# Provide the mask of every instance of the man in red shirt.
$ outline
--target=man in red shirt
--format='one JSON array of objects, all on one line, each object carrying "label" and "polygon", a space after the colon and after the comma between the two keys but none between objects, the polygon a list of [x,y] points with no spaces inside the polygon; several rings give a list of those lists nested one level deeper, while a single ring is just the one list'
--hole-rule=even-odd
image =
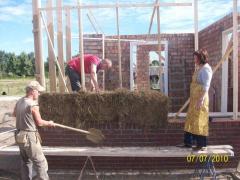
[{"label": "man in red shirt", "polygon": [[[84,68],[85,74],[90,74],[91,79],[91,83],[92,89],[96,91],[97,93],[99,90],[99,88],[97,80],[97,72],[100,70],[106,70],[112,67],[112,63],[111,60],[107,59],[105,59],[101,60],[101,59],[94,55],[89,54],[85,54],[87,55],[84,55]],[[79,56],[73,58],[67,63],[66,70],[66,75],[69,77],[71,84],[72,91],[79,91],[81,88],[81,81],[80,60]]]}]

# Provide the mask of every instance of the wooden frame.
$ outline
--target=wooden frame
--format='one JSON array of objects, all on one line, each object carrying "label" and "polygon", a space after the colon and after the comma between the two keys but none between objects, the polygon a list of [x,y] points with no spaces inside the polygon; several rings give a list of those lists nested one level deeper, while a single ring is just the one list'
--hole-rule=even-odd
[{"label": "wooden frame", "polygon": [[[44,70],[42,58],[42,37],[40,16],[40,11],[50,11],[54,10],[60,15],[60,11],[64,10],[69,15],[72,9],[78,9],[79,25],[79,50],[82,60],[84,51],[83,46],[83,31],[81,11],[83,9],[108,8],[116,8],[116,13],[118,37],[117,39],[111,38],[104,38],[104,41],[110,41],[108,40],[118,41],[118,46],[119,78],[119,86],[122,87],[121,62],[121,42],[123,41],[134,42],[132,41],[141,42],[138,40],[125,40],[120,38],[119,25],[119,19],[118,14],[119,8],[130,8],[135,7],[141,8],[152,7],[153,9],[150,25],[148,32],[149,35],[152,27],[152,23],[154,15],[157,10],[158,34],[158,44],[161,44],[160,21],[160,14],[159,9],[160,7],[175,6],[191,6],[194,4],[194,29],[195,39],[194,37],[195,50],[199,49],[198,48],[198,7],[197,0],[193,0],[194,3],[172,3],[161,2],[161,3],[157,0],[153,3],[125,3],[103,4],[96,5],[92,4],[81,4],[80,0],[78,1],[78,5],[74,6],[67,6],[61,7],[59,0],[56,7],[50,7],[40,8],[41,0],[33,0],[33,10],[34,42],[36,61],[36,70],[37,78],[41,84],[45,84],[44,74]],[[238,66],[237,67],[238,59],[238,54],[237,50],[238,46],[237,19],[238,14],[237,11],[237,0],[233,0],[233,36],[234,76],[234,88],[233,92],[234,108],[234,119],[238,118],[237,117],[238,101]],[[58,58],[61,59],[61,54],[62,50],[61,46],[61,37],[58,46]],[[84,70],[81,70],[82,74],[82,85],[85,90],[85,85]],[[66,35],[66,41],[70,42],[69,41],[69,31]],[[67,47],[68,50],[67,57],[69,57],[71,47]],[[54,45],[52,38],[52,49]],[[68,22],[67,25],[72,24]],[[61,34],[59,31],[59,38]],[[64,68],[63,70],[61,66],[61,68],[64,73]],[[83,68],[83,62],[81,62]],[[61,23],[59,20],[59,24]]]},{"label": "wooden frame", "polygon": [[[169,3],[163,2],[159,3],[159,2],[157,3],[125,3],[107,4],[94,5],[88,4],[84,4],[76,6],[72,6],[62,7],[62,9],[70,8],[71,9],[87,9],[104,8],[130,8],[137,7],[141,8],[150,7],[155,7],[162,6],[160,7],[175,6],[192,6],[192,3]],[[55,7],[51,7],[53,8],[39,8],[40,11],[56,10],[57,8]]]},{"label": "wooden frame", "polygon": [[[145,42],[131,42],[130,45],[130,90],[134,91],[133,76],[133,48],[134,46],[143,45],[157,45],[158,43],[158,41],[149,41]],[[161,41],[161,45],[164,45],[165,49],[165,58],[166,56],[165,61],[166,65],[165,66],[166,68],[164,70],[164,74],[168,74],[168,42],[166,40],[162,40],[164,41]],[[165,92],[164,90],[165,95],[168,95],[168,76],[164,76],[164,82]]]},{"label": "wooden frame", "polygon": [[[221,97],[221,112],[227,112],[228,93],[228,61],[225,61],[222,65],[222,80]],[[233,28],[232,27],[222,32],[222,55],[223,55],[227,47],[228,36],[231,32],[232,33]],[[240,29],[240,25],[238,25],[238,32]]]},{"label": "wooden frame", "polygon": [[233,118],[235,121],[238,117],[238,65],[239,63],[238,58],[238,31],[237,33],[238,27],[238,15],[237,4],[237,0],[233,0]]}]

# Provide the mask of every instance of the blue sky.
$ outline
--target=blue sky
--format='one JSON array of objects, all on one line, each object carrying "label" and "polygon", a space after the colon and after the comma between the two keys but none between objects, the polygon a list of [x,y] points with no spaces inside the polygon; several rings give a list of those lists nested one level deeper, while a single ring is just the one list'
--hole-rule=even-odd
[{"label": "blue sky", "polygon": [[[0,0],[0,50],[4,50],[8,52],[13,52],[17,54],[23,51],[30,52],[34,49],[33,43],[32,24],[32,0]],[[193,7],[161,7],[161,33],[178,33],[193,32]],[[149,25],[152,12],[152,8],[130,8],[126,9],[120,9],[120,34],[146,34],[148,30]],[[232,0],[199,0],[199,28],[201,29],[209,25],[232,11]],[[98,23],[105,34],[110,35],[116,34],[116,27],[115,10],[111,9],[96,9],[92,11]],[[88,11],[84,9],[83,14],[84,33],[94,33],[94,31],[86,16]],[[76,12],[72,12],[72,18],[73,36],[78,34]],[[112,3],[116,0],[82,0],[85,4],[92,3],[96,4],[107,3]],[[131,2],[140,3],[152,3],[156,0],[117,0],[121,3]],[[191,2],[194,0],[160,0],[160,2]],[[78,0],[63,0],[63,4],[68,4],[75,5]],[[152,34],[157,32],[156,20],[153,25]],[[44,34],[44,49],[46,49],[46,37]],[[42,6],[46,6],[46,0],[42,0]],[[73,46],[73,53],[76,51]]]}]

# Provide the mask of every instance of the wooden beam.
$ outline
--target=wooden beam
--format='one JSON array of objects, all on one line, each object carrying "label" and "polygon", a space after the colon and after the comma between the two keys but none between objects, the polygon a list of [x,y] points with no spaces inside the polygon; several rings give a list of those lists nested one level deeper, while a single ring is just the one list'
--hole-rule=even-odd
[{"label": "wooden beam", "polygon": [[[80,6],[67,6],[63,7],[63,9],[67,8],[76,9],[89,9],[106,8],[140,8],[148,7],[150,8],[156,6],[158,7],[161,3],[161,7],[178,6],[192,6],[192,3],[172,3],[162,2],[160,3],[156,3],[158,4],[152,3],[127,3],[109,4],[96,4],[98,5],[90,4],[83,4]],[[53,8],[40,8],[41,11],[50,10],[54,10],[58,9],[55,7],[51,7]]]},{"label": "wooden beam", "polygon": [[44,27],[46,31],[47,37],[50,44],[50,46],[53,52],[55,58],[54,59],[60,75],[61,80],[64,82],[64,85],[66,92],[70,92],[69,91],[66,85],[64,78],[64,76],[61,70],[59,62],[58,62],[56,53],[54,49],[53,42],[51,40],[50,35],[47,28],[47,24],[46,23],[42,12],[40,12],[41,16],[44,26]]},{"label": "wooden beam", "polygon": [[72,46],[71,41],[71,35],[72,37],[71,32],[71,11],[70,9],[66,9],[66,59],[67,61],[71,60],[72,56],[71,50]]},{"label": "wooden beam", "polygon": [[[85,81],[85,77],[84,62],[84,54],[83,37],[83,27],[82,22],[83,24],[82,19],[82,12],[81,8],[79,8],[78,11],[78,17],[79,33],[79,48],[80,60],[80,64],[81,80],[82,90],[85,91],[86,91]],[[81,4],[81,0],[78,0],[78,5],[80,6]]]},{"label": "wooden beam", "polygon": [[[52,49],[50,44],[50,40],[48,40],[48,50],[49,68],[49,72],[50,88],[50,92],[55,92],[57,91],[56,84],[56,70],[55,59],[53,49]],[[47,11],[47,27],[50,37],[51,41],[53,44],[54,47],[54,34],[53,17],[53,12],[51,11]],[[52,0],[48,0],[47,3],[47,7],[52,7]]]},{"label": "wooden beam", "polygon": [[119,9],[117,6],[116,11],[116,20],[117,24],[116,22],[117,28],[118,44],[118,57],[119,73],[119,86],[120,88],[124,87],[122,85],[122,75],[121,60],[121,46],[120,37],[119,22]]},{"label": "wooden beam", "polygon": [[[156,9],[156,6],[154,6],[151,18],[148,32],[148,35],[150,35],[153,21]],[[155,3],[156,4],[157,4],[159,0],[156,0]]]},{"label": "wooden beam", "polygon": [[89,14],[87,12],[87,16],[89,20],[89,21],[93,28],[96,34],[100,34],[99,33],[96,27],[91,18]]},{"label": "wooden beam", "polygon": [[97,21],[92,11],[91,10],[90,8],[89,11],[89,12],[91,16],[95,23],[96,27],[98,27],[98,31],[99,30],[101,34],[104,34],[103,30]]},{"label": "wooden beam", "polygon": [[[62,22],[62,0],[56,0],[57,8],[58,6],[57,13],[57,39],[58,55],[58,61],[60,65],[61,71],[64,74],[62,75],[66,74],[64,72],[64,64],[63,47],[63,39]],[[59,79],[59,88],[60,92],[65,92],[64,82],[60,77]]]},{"label": "wooden beam", "polygon": [[[229,118],[229,119],[233,116],[233,112],[209,112],[209,117],[216,118]],[[185,118],[187,115],[187,113],[180,113],[178,116],[178,117],[183,118]],[[171,118],[175,117],[176,113],[168,113],[168,117]],[[238,114],[239,115],[240,115],[239,111]],[[171,122],[170,120],[169,122]]]},{"label": "wooden beam", "polygon": [[[102,59],[105,59],[105,36],[106,35],[102,34]],[[105,72],[103,69],[103,91],[105,91]]]},{"label": "wooden beam", "polygon": [[157,35],[158,41],[158,55],[160,56],[158,56],[160,67],[160,71],[159,76],[160,82],[159,80],[160,84],[160,88],[161,92],[164,92],[163,89],[162,75],[163,71],[162,65],[161,61],[162,63],[161,52],[161,39],[160,24],[160,7],[155,8],[157,9],[157,17],[158,33],[158,37]]},{"label": "wooden beam", "polygon": [[45,87],[45,80],[44,65],[43,57],[42,38],[42,25],[40,17],[40,13],[39,9],[41,6],[41,0],[32,0],[33,21],[33,27],[34,43],[35,61],[35,72],[36,80],[39,81],[40,84]]},{"label": "wooden beam", "polygon": [[[214,68],[213,70],[213,74],[215,73],[225,60],[227,60],[230,54],[233,50],[233,47],[229,44],[231,44],[231,40],[228,45],[228,49],[227,47],[225,54],[224,55],[218,63]],[[188,98],[188,99],[185,103],[179,110],[176,114],[174,118],[177,118],[180,113],[186,108],[190,101],[190,98]]]},{"label": "wooden beam", "polygon": [[233,114],[233,119],[235,120],[237,119],[238,105],[238,67],[239,63],[238,58],[238,15],[237,4],[237,0],[233,0]]},{"label": "wooden beam", "polygon": [[195,51],[199,49],[198,34],[198,0],[194,0],[194,37],[195,47]]}]

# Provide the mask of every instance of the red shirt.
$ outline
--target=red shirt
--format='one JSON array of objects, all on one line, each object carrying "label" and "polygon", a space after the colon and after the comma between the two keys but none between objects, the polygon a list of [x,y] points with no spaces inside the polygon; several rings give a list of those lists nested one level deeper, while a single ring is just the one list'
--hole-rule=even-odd
[{"label": "red shirt", "polygon": [[[100,59],[96,56],[90,54],[86,54],[85,56],[84,54],[84,70],[86,74],[90,74],[91,72],[91,64],[94,64],[98,66],[100,62]],[[81,74],[80,67],[80,57],[79,56],[72,59],[68,62],[69,67],[76,71],[80,74]]]}]

